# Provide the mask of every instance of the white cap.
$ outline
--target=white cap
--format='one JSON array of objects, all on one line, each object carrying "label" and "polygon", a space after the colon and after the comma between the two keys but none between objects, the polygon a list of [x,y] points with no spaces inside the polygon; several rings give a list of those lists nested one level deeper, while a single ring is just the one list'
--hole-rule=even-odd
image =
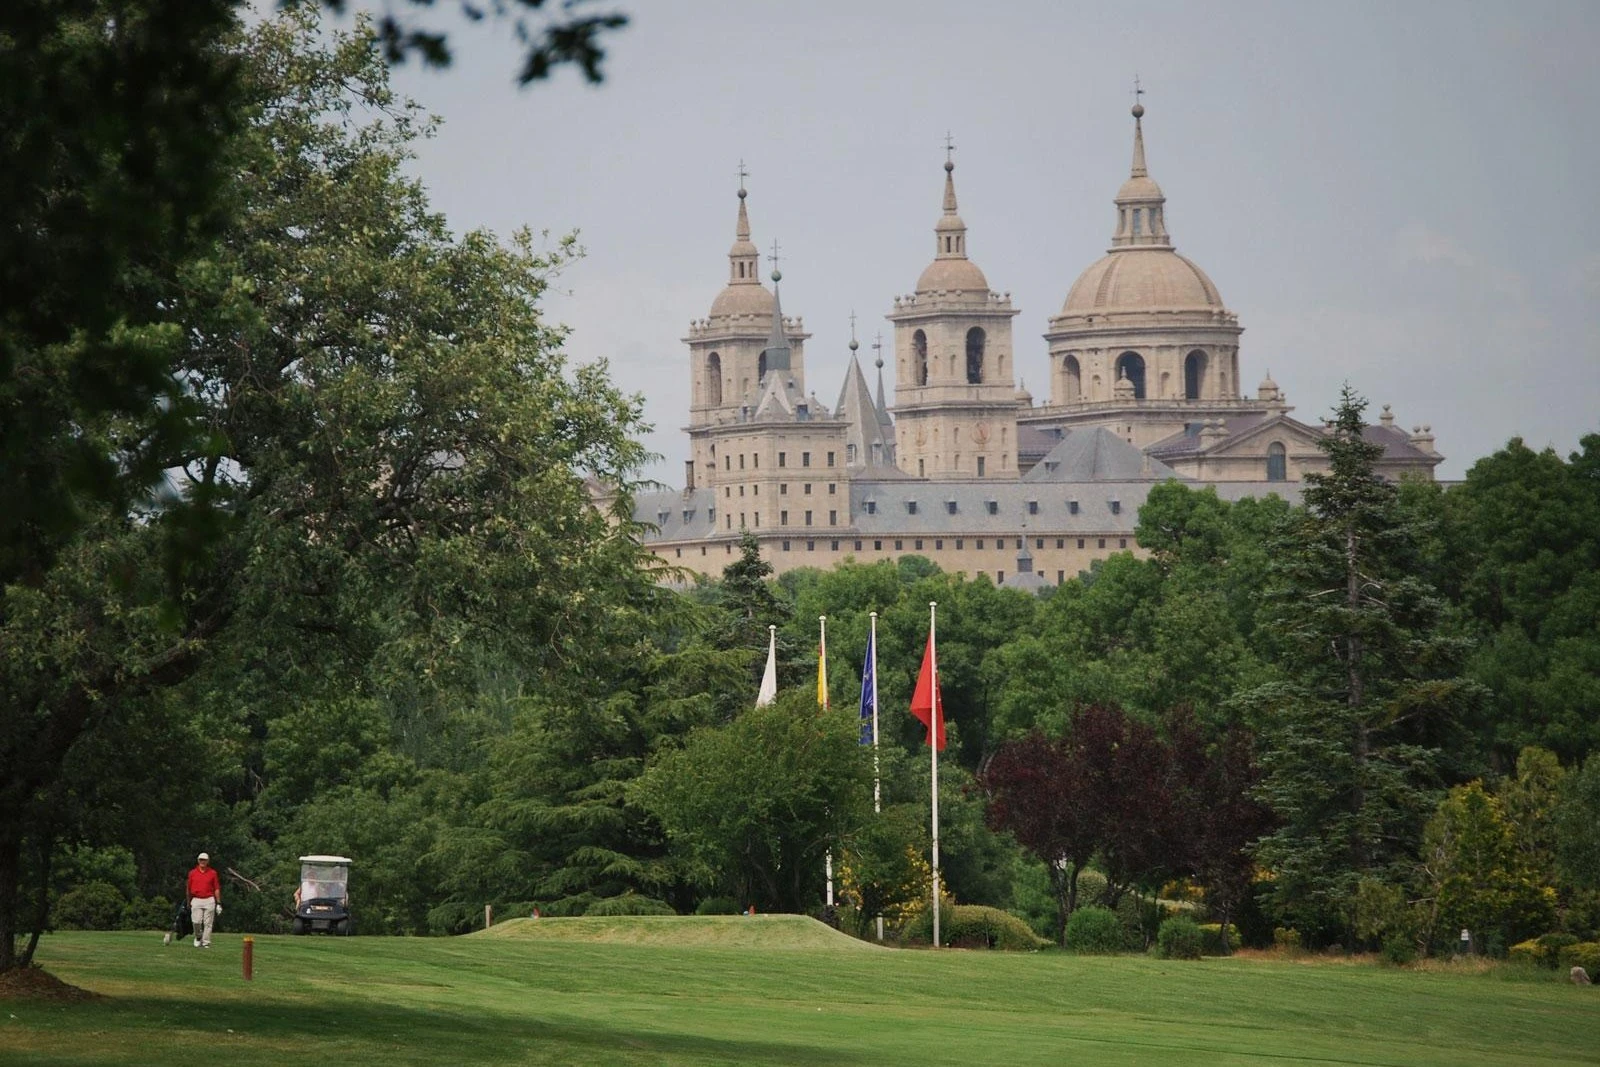
[{"label": "white cap", "polygon": [[202,852],[197,857],[198,860],[209,860],[209,856],[208,853]]}]

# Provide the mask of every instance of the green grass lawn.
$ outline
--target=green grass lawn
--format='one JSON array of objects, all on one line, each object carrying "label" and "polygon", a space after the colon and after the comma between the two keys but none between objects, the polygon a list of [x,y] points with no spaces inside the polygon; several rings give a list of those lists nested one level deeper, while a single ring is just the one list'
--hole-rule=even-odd
[{"label": "green grass lawn", "polygon": [[0,999],[0,1064],[215,1064],[219,1067],[370,1064],[1204,1064],[1285,1061],[1373,1064],[1600,1063],[1600,989],[1580,989],[1556,980],[1507,980],[1485,975],[1400,970],[1360,964],[1210,960],[1188,963],[1132,958],[882,949],[852,941],[804,918],[762,917],[517,920],[476,935],[450,939],[257,937],[255,981],[241,981],[240,937],[222,934],[211,951],[165,946],[155,934],[54,934],[42,941],[38,958],[57,977],[104,995],[86,1003]]}]

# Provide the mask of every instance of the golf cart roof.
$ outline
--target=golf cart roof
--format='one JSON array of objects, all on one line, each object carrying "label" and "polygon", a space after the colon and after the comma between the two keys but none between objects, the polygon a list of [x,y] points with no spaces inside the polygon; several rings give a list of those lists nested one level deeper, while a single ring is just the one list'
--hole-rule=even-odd
[{"label": "golf cart roof", "polygon": [[309,863],[350,866],[353,862],[350,858],[329,855],[308,855],[299,857],[302,864]]}]

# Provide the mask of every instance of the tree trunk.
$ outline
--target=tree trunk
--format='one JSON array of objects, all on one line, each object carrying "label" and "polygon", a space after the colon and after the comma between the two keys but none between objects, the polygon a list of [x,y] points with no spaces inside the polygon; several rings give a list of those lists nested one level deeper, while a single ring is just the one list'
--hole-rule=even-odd
[{"label": "tree trunk", "polygon": [[19,827],[11,826],[0,832],[0,974],[17,966],[15,947],[18,892],[19,888],[21,844]]},{"label": "tree trunk", "polygon": [[1053,892],[1057,902],[1057,915],[1055,925],[1056,941],[1065,948],[1065,926],[1070,910],[1067,872],[1063,864],[1059,861],[1049,864],[1049,875]]},{"label": "tree trunk", "polygon": [[27,946],[17,960],[17,967],[30,967],[47,919],[52,856],[53,852],[53,834],[43,834],[38,840],[38,854],[37,859],[38,875],[32,925]]}]

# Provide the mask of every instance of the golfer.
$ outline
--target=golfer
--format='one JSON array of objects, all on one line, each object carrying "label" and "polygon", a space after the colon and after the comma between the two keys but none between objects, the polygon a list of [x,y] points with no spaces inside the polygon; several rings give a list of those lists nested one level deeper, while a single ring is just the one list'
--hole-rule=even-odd
[{"label": "golfer", "polygon": [[199,948],[210,948],[215,916],[221,913],[220,896],[220,880],[215,870],[210,867],[209,855],[202,851],[197,858],[197,865],[189,872],[187,880],[187,894],[194,931],[194,947]]}]

